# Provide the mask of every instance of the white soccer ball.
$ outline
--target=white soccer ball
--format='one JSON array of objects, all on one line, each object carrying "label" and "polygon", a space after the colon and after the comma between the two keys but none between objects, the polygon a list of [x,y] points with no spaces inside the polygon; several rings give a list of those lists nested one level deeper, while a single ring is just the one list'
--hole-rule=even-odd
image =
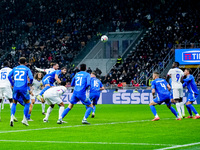
[{"label": "white soccer ball", "polygon": [[106,42],[108,41],[108,37],[106,35],[102,35],[104,36],[101,36],[101,41],[105,43]]}]

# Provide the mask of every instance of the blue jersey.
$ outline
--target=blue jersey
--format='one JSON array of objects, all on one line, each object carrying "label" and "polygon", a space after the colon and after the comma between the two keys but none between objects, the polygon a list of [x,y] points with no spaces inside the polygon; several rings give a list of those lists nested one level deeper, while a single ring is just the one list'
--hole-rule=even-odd
[{"label": "blue jersey", "polygon": [[165,98],[165,97],[170,95],[170,93],[167,87],[168,84],[166,80],[164,79],[159,78],[155,79],[153,82],[152,80],[152,84],[151,88],[156,90],[157,93],[159,98],[161,98],[159,99]]},{"label": "blue jersey", "polygon": [[54,71],[50,73],[45,75],[43,79],[43,80],[47,80],[48,79],[50,83],[54,83],[56,80],[55,79],[55,75],[59,75],[58,76],[61,74],[61,70],[57,70],[55,71]]},{"label": "blue jersey", "polygon": [[101,89],[103,87],[102,82],[98,79],[94,77],[91,78],[90,87],[90,93],[98,93],[99,95],[100,91],[100,87]]},{"label": "blue jersey", "polygon": [[84,71],[81,71],[77,73],[76,74],[72,80],[71,85],[71,86],[75,86],[74,91],[74,93],[82,95],[85,94],[87,89],[90,85],[90,81],[91,77],[90,79],[90,74]]},{"label": "blue jersey", "polygon": [[[30,84],[32,84],[33,80],[33,76],[31,70],[27,67],[23,65],[18,65],[20,66],[15,67],[9,74],[8,78],[12,86],[13,86],[15,87],[12,89],[16,89],[27,90],[28,86],[28,76],[30,80]],[[13,76],[13,81],[12,79]]]},{"label": "blue jersey", "polygon": [[199,94],[199,92],[197,86],[195,82],[195,80],[193,76],[194,75],[188,75],[186,79],[183,79],[184,82],[183,87],[187,86],[189,93],[194,94]]}]

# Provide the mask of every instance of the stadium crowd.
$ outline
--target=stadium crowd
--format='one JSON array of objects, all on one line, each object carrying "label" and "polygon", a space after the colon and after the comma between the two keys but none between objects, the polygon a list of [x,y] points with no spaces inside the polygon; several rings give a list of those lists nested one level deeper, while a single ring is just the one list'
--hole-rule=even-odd
[{"label": "stadium crowd", "polygon": [[[103,30],[116,31],[137,30],[143,28],[149,28],[148,32],[137,46],[135,51],[122,61],[123,63],[114,66],[107,76],[101,76],[101,71],[97,68],[96,70],[101,77],[102,82],[108,86],[112,84],[119,87],[124,84],[137,87],[140,86],[146,86],[146,81],[139,85],[139,78],[142,77],[144,81],[150,74],[151,67],[158,65],[162,67],[165,65],[162,60],[173,48],[174,44],[198,43],[200,39],[199,37],[200,29],[199,25],[200,21],[198,15],[197,6],[191,2],[185,0],[167,1],[163,0],[159,1],[155,0],[125,1],[108,1],[104,0],[92,1],[88,0],[82,1],[81,0],[75,1],[69,0],[67,3],[63,0],[52,0],[48,1],[42,0],[37,1],[29,0],[21,0],[17,1],[13,0],[4,0],[0,3],[2,7],[0,18],[0,54],[1,56],[11,49],[11,51],[5,59],[10,60],[12,67],[17,65],[19,57],[23,56],[29,59],[29,66],[33,72],[35,66],[42,68],[50,68],[52,62],[59,63],[60,66],[68,66],[68,71],[66,79],[70,83],[73,76],[78,70],[72,63],[73,59],[98,32]],[[93,71],[88,68],[88,72]]]}]

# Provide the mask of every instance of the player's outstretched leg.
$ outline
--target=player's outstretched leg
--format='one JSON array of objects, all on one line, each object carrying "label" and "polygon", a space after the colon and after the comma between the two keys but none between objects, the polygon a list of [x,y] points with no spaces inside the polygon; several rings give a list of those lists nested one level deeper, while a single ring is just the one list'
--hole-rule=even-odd
[{"label": "player's outstretched leg", "polygon": [[92,104],[88,105],[87,106],[87,107],[84,117],[82,121],[82,124],[89,124],[91,123],[87,122],[87,118],[88,118],[92,110]]},{"label": "player's outstretched leg", "polygon": [[28,117],[29,109],[30,105],[30,101],[29,100],[25,102],[24,110],[24,114],[23,118],[22,123],[23,124],[27,126],[29,126],[27,119]]},{"label": "player's outstretched leg", "polygon": [[152,112],[155,117],[154,118],[152,121],[156,121],[160,120],[159,116],[158,116],[155,108],[155,104],[156,105],[158,104],[154,102],[151,102],[149,105]]},{"label": "player's outstretched leg", "polygon": [[193,118],[192,112],[189,106],[187,104],[186,107],[188,111],[188,113],[191,115],[186,118]]},{"label": "player's outstretched leg", "polygon": [[11,110],[11,115],[10,126],[13,127],[14,125],[14,117],[16,110],[16,105],[18,104],[14,103],[13,104]]},{"label": "player's outstretched leg", "polygon": [[186,106],[190,108],[190,110],[194,112],[196,116],[195,115],[194,119],[200,119],[200,116],[192,104],[193,103],[188,101],[186,104]]},{"label": "player's outstretched leg", "polygon": [[181,119],[178,115],[177,111],[172,107],[170,106],[172,105],[169,105],[167,106],[176,117],[176,120],[181,120]]},{"label": "player's outstretched leg", "polygon": [[74,104],[71,104],[71,102],[65,110],[64,110],[59,119],[57,122],[57,124],[62,124],[63,123],[62,119],[66,116],[73,107]]},{"label": "player's outstretched leg", "polygon": [[49,119],[50,114],[54,107],[54,105],[53,105],[49,106],[49,108],[47,110],[47,112],[45,118],[44,117],[43,122],[48,122],[48,117]]}]

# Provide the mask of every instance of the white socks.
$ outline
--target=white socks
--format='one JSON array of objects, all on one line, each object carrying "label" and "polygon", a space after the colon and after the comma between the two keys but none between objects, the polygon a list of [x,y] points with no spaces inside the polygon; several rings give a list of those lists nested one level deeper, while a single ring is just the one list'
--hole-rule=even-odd
[{"label": "white socks", "polygon": [[183,118],[181,117],[185,116],[184,102],[179,102],[181,103],[176,103],[176,107],[180,118]]},{"label": "white socks", "polygon": [[10,110],[12,107],[13,103],[10,103]]},{"label": "white socks", "polygon": [[184,102],[180,102],[180,107],[182,112],[182,116],[186,116],[185,115]]},{"label": "white socks", "polygon": [[42,113],[46,112],[45,111],[45,103],[42,103]]},{"label": "white socks", "polygon": [[48,107],[45,119],[47,119],[47,121],[49,117],[51,112],[53,109],[50,105],[49,108]]},{"label": "white socks", "polygon": [[158,117],[157,113],[155,117],[158,118],[159,116]]},{"label": "white socks", "polygon": [[59,118],[57,119],[63,118],[61,116],[64,110],[64,107],[62,106],[60,106],[59,111]]},{"label": "white socks", "polygon": [[11,121],[14,121],[14,115],[11,115]]}]

